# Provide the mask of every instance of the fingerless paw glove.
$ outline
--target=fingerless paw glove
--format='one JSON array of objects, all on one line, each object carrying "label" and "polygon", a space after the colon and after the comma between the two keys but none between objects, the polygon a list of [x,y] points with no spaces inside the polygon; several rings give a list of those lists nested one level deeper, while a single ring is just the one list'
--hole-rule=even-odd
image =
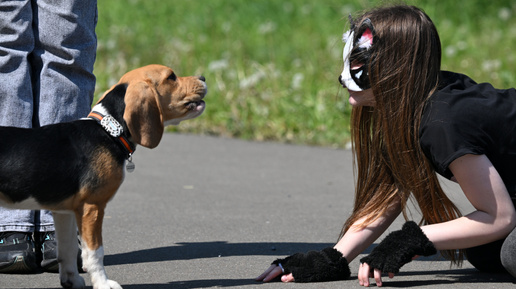
[{"label": "fingerless paw glove", "polygon": [[403,265],[410,262],[414,256],[418,255],[423,256],[429,256],[437,253],[437,251],[433,244],[427,237],[416,223],[412,221],[409,221],[404,224],[401,230],[392,232],[377,246],[372,251],[369,255],[360,260],[361,263],[367,263],[371,268],[371,270],[378,269],[385,273],[392,273],[397,274]]},{"label": "fingerless paw glove", "polygon": [[307,253],[297,253],[286,258],[282,259],[278,259],[271,264],[273,264],[281,266],[285,274],[292,273],[295,280],[295,282],[316,282],[329,281],[344,280],[350,278],[350,271],[348,263],[341,253],[332,247],[328,247],[320,251],[310,251]]}]

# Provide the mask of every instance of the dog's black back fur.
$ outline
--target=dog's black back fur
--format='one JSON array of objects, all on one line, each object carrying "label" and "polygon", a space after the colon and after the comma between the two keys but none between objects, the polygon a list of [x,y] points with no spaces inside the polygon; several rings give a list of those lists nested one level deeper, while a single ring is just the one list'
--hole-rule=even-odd
[{"label": "dog's black back fur", "polygon": [[[122,170],[127,154],[123,149],[95,120],[78,120],[70,122],[55,124],[32,129],[8,127],[0,127],[0,192],[16,203],[31,197],[35,198],[40,204],[55,204],[68,198],[75,194],[86,184],[94,187],[98,185],[98,177],[90,167],[94,160],[96,150],[100,148],[107,152],[118,165],[118,169]],[[118,85],[102,99],[101,103],[105,108],[124,128],[124,135],[128,138],[130,137],[127,126],[123,118],[125,106],[124,101],[126,85]]]}]

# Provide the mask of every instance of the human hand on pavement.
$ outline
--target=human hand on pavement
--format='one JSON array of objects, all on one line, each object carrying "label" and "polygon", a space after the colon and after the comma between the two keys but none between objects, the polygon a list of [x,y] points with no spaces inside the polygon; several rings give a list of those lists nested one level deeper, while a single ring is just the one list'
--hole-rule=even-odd
[{"label": "human hand on pavement", "polygon": [[280,278],[284,282],[316,282],[342,280],[348,279],[350,275],[349,265],[347,261],[339,251],[331,247],[318,251],[311,251],[307,253],[297,253],[283,259],[277,259],[263,274],[255,279],[266,282],[271,280],[282,274],[285,274]]},{"label": "human hand on pavement", "polygon": [[418,256],[429,256],[437,253],[436,248],[416,223],[412,221],[408,221],[403,226],[401,230],[391,232],[385,239],[376,246],[369,255],[359,260],[361,263],[358,274],[359,284],[363,286],[369,286],[369,278],[374,278],[376,282],[377,286],[382,286],[382,281],[381,277],[382,273],[387,273],[391,279],[397,274],[402,266],[411,261]]},{"label": "human hand on pavement", "polygon": [[[382,273],[383,272],[378,269],[373,269],[366,263],[361,263],[359,267],[358,275],[357,276],[359,281],[359,285],[361,286],[368,287],[370,284],[370,278],[374,278],[375,282],[378,287],[380,287],[383,285],[382,278]],[[393,273],[389,273],[388,275],[391,279],[393,278],[395,274]]]},{"label": "human hand on pavement", "polygon": [[294,282],[294,278],[292,274],[293,273],[285,274],[284,274],[282,269],[278,266],[273,264],[263,273],[254,280],[259,281],[268,282],[276,278],[281,275],[281,281],[284,282]]}]

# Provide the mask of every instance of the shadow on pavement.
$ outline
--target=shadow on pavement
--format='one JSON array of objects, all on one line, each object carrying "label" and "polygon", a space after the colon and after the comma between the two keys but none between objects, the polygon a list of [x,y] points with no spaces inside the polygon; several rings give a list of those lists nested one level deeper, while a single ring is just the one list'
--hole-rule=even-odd
[{"label": "shadow on pavement", "polygon": [[123,285],[123,289],[165,289],[172,288],[176,289],[193,288],[200,288],[223,287],[240,287],[248,285],[259,285],[260,283],[255,281],[251,279],[207,279],[203,280],[197,280],[183,281],[171,282],[167,284],[143,284]]},{"label": "shadow on pavement", "polygon": [[[105,256],[104,261],[105,266],[140,263],[181,260],[186,260],[235,256],[255,256],[255,255],[280,257],[300,252],[307,252],[311,250],[318,250],[335,245],[331,243],[307,243],[285,242],[242,243],[229,243],[226,241],[215,241],[211,242],[201,242],[177,243],[172,246],[163,247],[140,250],[125,253],[115,254]],[[446,261],[439,255],[427,257],[419,257],[416,261]],[[362,253],[369,254],[377,244],[373,244]]]},{"label": "shadow on pavement", "polygon": [[[319,250],[334,244],[329,243],[300,243],[290,242],[236,243],[229,243],[225,241],[177,243],[171,246],[141,250],[105,256],[104,262],[106,266],[115,265],[182,260],[238,256],[265,256],[280,257],[300,252],[306,252],[312,250]],[[399,279],[386,279],[385,286],[397,288],[418,287],[437,285],[448,285],[453,286],[454,283],[474,284],[479,283],[516,283],[516,279],[507,274],[482,273],[474,269],[452,269],[448,270],[415,271],[402,272],[398,275]],[[235,287],[254,286],[263,284],[250,279],[209,279],[178,281],[162,284],[136,284],[124,285],[124,288],[136,289],[193,288],[226,287]],[[424,258],[417,261],[442,261],[429,258]],[[374,248],[375,244],[367,249],[364,253],[368,253]],[[422,280],[413,280],[420,276]],[[402,280],[403,276],[411,280]],[[435,276],[429,281],[428,276]],[[352,276],[352,280],[357,278]]]},{"label": "shadow on pavement", "polygon": [[[490,283],[496,286],[496,283],[504,283],[511,282],[516,284],[516,281],[511,276],[504,274],[491,274],[481,273],[473,269],[455,269],[457,270],[431,271],[417,271],[400,273],[399,277],[406,276],[436,276],[431,280],[404,280],[396,281],[396,279],[389,280],[384,283],[384,287],[405,288],[410,288],[428,286],[432,286],[447,285],[452,286],[456,283],[461,283],[474,285],[476,283]],[[167,284],[141,284],[125,285],[124,288],[137,289],[145,289],[143,288],[156,289],[175,288],[179,289],[188,288],[234,287],[254,286],[262,284],[251,279],[206,279],[202,280],[194,280],[171,282]],[[352,276],[351,281],[356,282],[356,278]],[[323,289],[325,283],[319,283]]]},{"label": "shadow on pavement", "polygon": [[433,275],[436,277],[431,280],[408,280],[396,281],[396,279],[389,280],[385,285],[389,287],[401,288],[426,286],[433,285],[443,285],[450,284],[451,287],[455,283],[473,284],[478,283],[490,283],[494,285],[497,283],[512,283],[516,284],[516,279],[508,274],[486,273],[480,272],[475,269],[452,269],[454,270],[434,271],[419,271],[403,272],[399,274],[399,277],[406,276],[416,276]]},{"label": "shadow on pavement", "polygon": [[212,242],[182,243],[177,243],[173,246],[147,249],[124,253],[109,255],[104,256],[104,263],[106,266],[128,264],[165,261],[182,260],[236,256],[251,256],[255,255],[272,256],[279,256],[290,255],[299,252],[304,252],[312,250],[319,250],[334,245],[330,243],[294,243],[292,242],[280,243],[269,242],[265,243],[229,243],[226,241],[216,241]]}]

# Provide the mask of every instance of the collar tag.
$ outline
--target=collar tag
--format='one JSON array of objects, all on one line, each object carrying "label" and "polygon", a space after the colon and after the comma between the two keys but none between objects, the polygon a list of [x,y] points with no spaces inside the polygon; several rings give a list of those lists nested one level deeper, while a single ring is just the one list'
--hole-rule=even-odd
[{"label": "collar tag", "polygon": [[123,130],[123,129],[119,122],[114,118],[110,115],[106,115],[100,122],[101,126],[112,136],[114,137],[118,137],[122,134]]},{"label": "collar tag", "polygon": [[132,156],[131,154],[127,160],[126,166],[126,170],[130,173],[134,171],[135,169],[135,165],[132,161]]}]

